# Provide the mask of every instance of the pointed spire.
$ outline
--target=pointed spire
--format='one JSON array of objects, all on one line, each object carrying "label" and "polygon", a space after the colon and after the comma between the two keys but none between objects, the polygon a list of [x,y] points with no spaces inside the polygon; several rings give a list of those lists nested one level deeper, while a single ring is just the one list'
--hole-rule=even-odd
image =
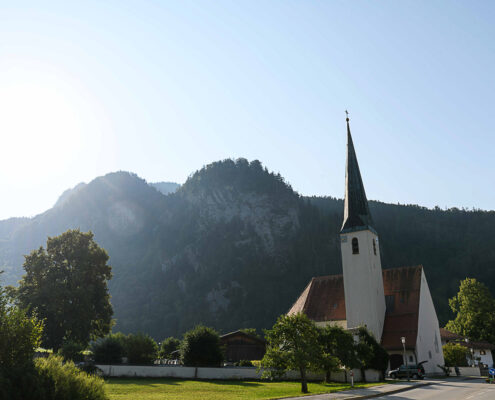
[{"label": "pointed spire", "polygon": [[346,175],[345,202],[343,226],[342,224],[341,233],[368,229],[375,232],[372,226],[372,220],[364,188],[354,147],[350,130],[348,113],[346,110],[347,134],[347,152]]}]

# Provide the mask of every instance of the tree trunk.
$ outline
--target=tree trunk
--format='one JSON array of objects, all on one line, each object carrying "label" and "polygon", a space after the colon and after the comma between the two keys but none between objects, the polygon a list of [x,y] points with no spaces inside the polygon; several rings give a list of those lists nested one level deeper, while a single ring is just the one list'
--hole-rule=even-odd
[{"label": "tree trunk", "polygon": [[366,383],[365,370],[364,368],[361,368],[361,379],[363,383]]},{"label": "tree trunk", "polygon": [[345,383],[349,382],[348,381],[347,373],[347,369],[344,369],[344,373]]},{"label": "tree trunk", "polygon": [[330,383],[331,375],[331,374],[330,370],[327,370],[326,373],[325,381],[326,383]]},{"label": "tree trunk", "polygon": [[306,376],[306,372],[304,368],[300,368],[301,380],[301,392],[304,393],[308,393],[307,381]]}]

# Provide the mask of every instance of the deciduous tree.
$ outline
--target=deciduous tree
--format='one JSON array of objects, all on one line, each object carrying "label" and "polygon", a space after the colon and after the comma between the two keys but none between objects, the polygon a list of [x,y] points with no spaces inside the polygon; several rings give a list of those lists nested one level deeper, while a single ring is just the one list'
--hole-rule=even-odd
[{"label": "deciduous tree", "polygon": [[320,345],[318,339],[319,334],[318,329],[312,321],[304,314],[295,314],[293,315],[281,315],[271,330],[267,330],[265,336],[267,340],[267,350],[261,362],[261,367],[264,368],[263,375],[265,377],[281,376],[288,371],[296,370],[300,373],[301,385],[301,390],[304,394],[308,392],[307,381],[307,372],[311,370],[317,370],[321,369],[321,357],[323,350]]},{"label": "deciduous tree", "polygon": [[44,346],[58,350],[66,340],[87,345],[90,339],[103,336],[111,330],[113,312],[106,282],[111,278],[111,268],[107,263],[109,258],[107,252],[96,243],[91,232],[83,233],[78,230],[70,230],[58,236],[48,238],[46,250],[42,247],[25,256],[24,268],[26,272],[21,281],[17,293],[18,302],[32,314],[37,314],[45,323],[43,342]]},{"label": "deciduous tree", "polygon": [[214,329],[200,325],[198,325],[193,329],[185,333],[180,348],[181,359],[185,366],[205,367],[220,366],[220,365],[224,358],[220,343],[220,339],[219,335]]},{"label": "deciduous tree", "polygon": [[178,350],[181,342],[180,340],[174,337],[168,337],[161,343],[160,352],[160,357],[169,359],[172,358],[172,352]]},{"label": "deciduous tree", "polygon": [[324,351],[322,359],[322,366],[326,373],[326,381],[330,381],[330,373],[338,369],[339,366],[349,369],[358,368],[360,367],[360,362],[357,353],[357,347],[354,338],[351,333],[337,326],[326,326],[320,329],[319,341]]},{"label": "deciduous tree", "polygon": [[453,298],[449,299],[449,304],[452,310],[456,315],[454,320],[449,321],[446,326],[446,329],[458,334],[465,336],[474,341],[487,341],[495,345],[495,300],[491,295],[488,288],[482,283],[473,278],[467,278],[461,281],[459,291]]}]

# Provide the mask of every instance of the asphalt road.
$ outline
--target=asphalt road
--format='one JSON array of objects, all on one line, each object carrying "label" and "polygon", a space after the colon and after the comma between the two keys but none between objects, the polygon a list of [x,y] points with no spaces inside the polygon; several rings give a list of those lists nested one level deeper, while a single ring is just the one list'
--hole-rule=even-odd
[{"label": "asphalt road", "polygon": [[377,397],[376,399],[399,400],[424,400],[428,399],[441,400],[495,400],[495,384],[489,385],[479,378],[472,380],[432,380],[430,385],[414,389],[393,395],[386,395],[381,397]]}]

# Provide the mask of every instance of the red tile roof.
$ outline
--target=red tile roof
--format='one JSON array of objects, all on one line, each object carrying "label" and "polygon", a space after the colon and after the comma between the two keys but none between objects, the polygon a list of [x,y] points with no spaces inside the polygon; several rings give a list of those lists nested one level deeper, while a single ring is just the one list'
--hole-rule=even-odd
[{"label": "red tile roof", "polygon": [[288,313],[290,315],[295,313],[302,312],[307,315],[310,319],[318,322],[322,321],[337,320],[346,320],[346,314],[344,288],[342,275],[325,276],[313,278],[300,296],[291,308]]},{"label": "red tile roof", "polygon": [[[384,296],[393,296],[388,302],[394,306],[388,309],[385,317],[384,328],[382,336],[382,345],[388,350],[402,349],[401,337],[406,337],[406,348],[414,348],[416,344],[418,324],[419,305],[422,266],[405,267],[383,270]],[[332,275],[313,278],[288,312],[289,315],[294,313],[303,312],[311,319],[317,322],[345,320],[346,316],[343,275]]]},{"label": "red tile roof", "polygon": [[447,342],[452,341],[457,341],[464,340],[464,337],[460,335],[447,330],[448,329],[442,328],[440,328],[440,333],[441,339]]},{"label": "red tile roof", "polygon": [[457,343],[465,347],[471,348],[477,350],[495,349],[495,345],[489,343],[484,341],[470,341],[466,342],[465,337],[447,330],[444,328],[440,328],[440,335],[442,340],[448,343]]}]

